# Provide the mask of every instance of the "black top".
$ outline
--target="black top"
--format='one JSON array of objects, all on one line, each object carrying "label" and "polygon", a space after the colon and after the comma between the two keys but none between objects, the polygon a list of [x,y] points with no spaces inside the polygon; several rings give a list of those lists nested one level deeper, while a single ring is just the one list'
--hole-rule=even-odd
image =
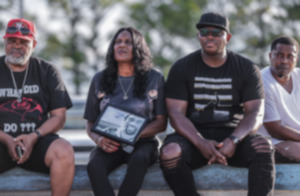
[{"label": "black top", "polygon": [[[146,87],[144,99],[140,99],[134,96],[133,95],[133,83],[128,91],[128,99],[126,100],[123,99],[124,94],[119,81],[117,81],[116,86],[112,94],[106,95],[102,89],[100,85],[100,79],[103,73],[102,71],[97,73],[92,80],[89,91],[84,116],[84,118],[93,122],[95,121],[107,104],[111,104],[127,111],[130,111],[141,116],[145,117],[151,121],[158,115],[165,115],[166,113],[164,91],[164,79],[161,73],[153,69],[154,70],[149,71],[145,77],[147,77]],[[126,91],[130,84],[133,76],[129,77],[120,77],[124,90]]]},{"label": "black top", "polygon": [[243,103],[255,99],[262,99],[264,95],[261,77],[258,67],[249,60],[241,56],[228,51],[227,61],[221,66],[217,68],[213,68],[205,64],[202,59],[201,50],[198,50],[178,60],[171,68],[166,84],[166,97],[176,99],[188,101],[187,116],[193,123],[197,127],[236,127],[243,117]]},{"label": "black top", "polygon": [[[20,104],[17,100],[17,93],[15,89],[10,71],[4,61],[5,57],[3,55],[0,59],[0,129],[5,132],[15,137],[20,134],[29,133],[36,129],[49,118],[48,114],[52,110],[63,107],[69,108],[73,105],[63,82],[57,69],[49,63],[39,58],[31,57],[28,69],[28,76],[27,76],[22,95],[22,101]],[[22,89],[22,85],[25,74],[25,71],[21,72],[14,72],[14,73],[19,93]]]}]

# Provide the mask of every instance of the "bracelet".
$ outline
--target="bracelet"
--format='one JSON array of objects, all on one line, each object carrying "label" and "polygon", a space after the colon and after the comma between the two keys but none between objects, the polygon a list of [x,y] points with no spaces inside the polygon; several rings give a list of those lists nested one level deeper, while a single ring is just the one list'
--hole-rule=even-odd
[{"label": "bracelet", "polygon": [[41,137],[42,137],[40,133],[41,132],[39,132],[36,130],[32,131],[37,134],[39,140]]}]

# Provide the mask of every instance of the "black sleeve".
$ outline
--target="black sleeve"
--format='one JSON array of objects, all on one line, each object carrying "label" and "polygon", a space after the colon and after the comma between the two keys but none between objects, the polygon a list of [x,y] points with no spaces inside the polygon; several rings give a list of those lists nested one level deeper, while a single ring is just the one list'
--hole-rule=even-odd
[{"label": "black sleeve", "polygon": [[262,79],[259,68],[255,65],[253,63],[250,67],[249,65],[249,69],[245,74],[245,79],[244,81],[245,87],[243,91],[242,97],[242,102],[245,102],[256,99],[263,99],[264,97],[264,92]]},{"label": "black sleeve", "polygon": [[93,78],[90,85],[88,94],[87,99],[84,115],[84,119],[94,122],[97,118],[100,113],[100,99],[98,99],[97,95],[99,91],[98,87],[100,76],[100,75],[98,72]]},{"label": "black sleeve", "polygon": [[175,99],[184,100],[188,101],[188,84],[185,76],[186,71],[184,68],[184,64],[182,64],[182,59],[181,61],[177,61],[171,68],[169,72],[168,77],[166,83],[166,98],[170,98]]},{"label": "black sleeve", "polygon": [[157,98],[154,103],[155,113],[154,115],[165,115],[166,113],[165,95],[165,83],[164,79],[162,75],[159,75],[158,82],[157,81],[158,89],[158,94]]},{"label": "black sleeve", "polygon": [[72,107],[72,103],[69,95],[66,88],[64,83],[59,72],[54,66],[50,65],[49,67],[48,65],[47,78],[47,87],[50,98],[49,100],[50,100],[48,107],[48,111],[50,111],[58,108],[65,107],[68,109],[68,108]]}]

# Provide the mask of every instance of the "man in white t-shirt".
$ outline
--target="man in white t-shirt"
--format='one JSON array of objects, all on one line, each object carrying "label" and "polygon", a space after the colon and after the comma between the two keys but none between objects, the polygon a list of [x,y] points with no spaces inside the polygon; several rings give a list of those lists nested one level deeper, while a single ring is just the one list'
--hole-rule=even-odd
[{"label": "man in white t-shirt", "polygon": [[275,160],[277,163],[281,162],[300,162],[300,102],[300,69],[296,67],[299,51],[299,43],[291,37],[285,36],[281,36],[274,40],[271,45],[271,51],[269,54],[270,62],[270,66],[265,68],[261,72],[262,74],[265,92],[265,108],[264,125],[260,128],[259,132],[264,135],[268,135],[272,137],[272,142],[276,151],[275,156]]}]

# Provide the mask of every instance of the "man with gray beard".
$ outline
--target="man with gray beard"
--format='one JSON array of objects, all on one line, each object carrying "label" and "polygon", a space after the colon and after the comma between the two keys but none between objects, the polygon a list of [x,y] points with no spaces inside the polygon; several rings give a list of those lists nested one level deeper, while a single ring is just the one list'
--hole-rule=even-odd
[{"label": "man with gray beard", "polygon": [[34,25],[31,21],[23,19],[12,19],[8,23],[4,37],[5,51],[5,55],[0,57],[0,161],[0,173],[4,172],[14,167],[18,166],[25,169],[50,174],[50,183],[53,196],[64,196],[69,195],[74,175],[74,153],[71,144],[60,137],[55,133],[63,127],[66,117],[66,110],[72,106],[71,100],[58,71],[54,66],[44,60],[31,56],[34,49],[37,43],[35,36],[36,31]]}]

